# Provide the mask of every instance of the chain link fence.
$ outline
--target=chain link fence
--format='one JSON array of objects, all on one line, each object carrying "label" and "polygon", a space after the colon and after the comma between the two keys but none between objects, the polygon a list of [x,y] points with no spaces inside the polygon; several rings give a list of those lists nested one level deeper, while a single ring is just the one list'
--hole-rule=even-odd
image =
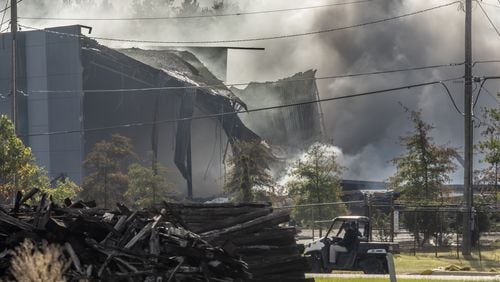
[{"label": "chain link fence", "polygon": [[[278,209],[287,209],[291,211],[292,218],[289,224],[299,227],[300,231],[298,240],[304,242],[318,239],[325,236],[335,217],[349,214],[369,217],[372,231],[370,235],[372,241],[398,242],[400,246],[400,251],[416,255],[419,252],[435,252],[437,257],[438,252],[451,252],[460,257],[464,218],[467,214],[460,205],[446,205],[420,206],[393,202],[392,198],[387,201],[377,201],[367,196],[364,200],[343,202],[311,204],[279,207]],[[500,247],[500,220],[499,209],[494,205],[483,205],[475,209],[470,215],[473,219],[473,226],[472,233],[473,247],[480,255],[481,251]]]}]

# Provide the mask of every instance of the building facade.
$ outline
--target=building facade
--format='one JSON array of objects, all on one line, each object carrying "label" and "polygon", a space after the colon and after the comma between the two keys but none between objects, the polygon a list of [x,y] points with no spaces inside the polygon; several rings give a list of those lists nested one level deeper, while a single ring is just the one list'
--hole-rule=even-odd
[{"label": "building facade", "polygon": [[[18,134],[32,149],[40,165],[44,167],[53,178],[63,174],[80,184],[86,173],[82,166],[83,161],[96,142],[109,139],[112,134],[119,134],[131,138],[136,153],[144,164],[150,164],[156,160],[168,168],[170,180],[179,191],[191,196],[206,196],[219,193],[223,183],[224,170],[223,163],[234,140],[251,140],[260,138],[245,126],[236,115],[219,115],[245,106],[197,57],[190,52],[179,50],[149,50],[133,49],[115,50],[99,44],[95,41],[82,35],[82,26],[67,26],[18,33],[17,62],[17,118]],[[11,55],[10,34],[0,34],[0,92],[5,98],[0,101],[0,113],[11,113],[10,88],[10,59]]]}]

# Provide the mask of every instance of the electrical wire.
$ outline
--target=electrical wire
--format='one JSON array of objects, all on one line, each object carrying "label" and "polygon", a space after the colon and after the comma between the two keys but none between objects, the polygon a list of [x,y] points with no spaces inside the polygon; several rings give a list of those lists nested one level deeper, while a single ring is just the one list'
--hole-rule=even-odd
[{"label": "electrical wire", "polygon": [[[88,37],[97,40],[119,42],[137,43],[160,44],[207,44],[230,43],[252,42],[259,41],[282,39],[306,36],[318,34],[328,33],[362,27],[374,24],[382,23],[428,12],[434,10],[450,6],[461,1],[454,1],[449,3],[424,9],[395,16],[348,26],[327,29],[294,34],[280,35],[264,37],[260,37],[241,39],[217,40],[209,40],[203,41],[199,40],[195,41],[168,41],[146,40],[100,37]],[[19,25],[26,28],[48,32],[56,34],[71,36],[81,37],[81,35],[63,33],[41,29],[24,25]]]},{"label": "electrical wire", "polygon": [[276,81],[256,82],[233,83],[229,84],[221,84],[190,86],[182,86],[160,87],[141,88],[119,89],[102,89],[98,90],[94,89],[86,90],[29,90],[27,94],[36,93],[77,93],[81,92],[88,93],[102,93],[125,92],[135,92],[142,91],[146,92],[150,91],[167,90],[197,89],[224,87],[245,86],[252,83],[271,84],[282,84],[292,82],[315,80],[315,81],[322,80],[326,80],[344,78],[352,78],[364,76],[377,75],[401,72],[413,71],[431,69],[439,68],[460,66],[465,63],[461,62],[460,63],[438,64],[434,65],[405,68],[368,72],[335,75],[319,77],[292,79],[288,79]]},{"label": "electrical wire", "polygon": [[0,30],[2,30],[2,27],[4,23],[7,23],[3,21],[5,20],[4,19],[7,11],[7,7],[9,2],[9,0],[6,0],[5,7],[3,11],[2,19],[0,21]]},{"label": "electrical wire", "polygon": [[479,99],[479,97],[483,88],[485,83],[486,83],[487,80],[482,80],[482,82],[480,84],[478,92],[474,100],[473,105],[473,111]]},{"label": "electrical wire", "polygon": [[241,110],[205,115],[195,116],[187,118],[182,118],[166,120],[162,120],[151,122],[139,122],[103,127],[70,130],[39,133],[27,134],[22,136],[40,136],[57,135],[77,133],[87,132],[91,132],[122,128],[128,128],[142,126],[149,126],[157,124],[174,123],[183,121],[187,121],[221,117],[229,115],[233,115],[270,110],[292,107],[303,105],[319,103],[367,96],[382,94],[387,94],[395,91],[440,84],[443,82],[451,81],[459,79],[463,79],[464,76],[447,79],[420,83],[385,89],[365,92],[354,94],[333,97],[308,101],[271,106],[245,110]]},{"label": "electrical wire", "polygon": [[[476,128],[479,128],[484,125],[494,127],[492,124],[482,119],[477,117],[478,116],[473,115],[472,118],[478,121],[477,126],[473,126]],[[481,153],[472,153],[475,155],[479,155]]]},{"label": "electrical wire", "polygon": [[176,16],[150,17],[133,17],[111,18],[75,18],[53,17],[31,17],[29,16],[19,17],[20,19],[39,20],[69,21],[120,21],[163,20],[191,19],[209,18],[222,17],[241,16],[263,14],[277,13],[294,11],[305,10],[309,10],[323,8],[327,8],[331,7],[365,3],[375,1],[373,0],[359,0],[359,1],[336,3],[323,5],[303,7],[289,8],[273,10],[258,11],[244,12],[240,12],[224,14],[202,15]]},{"label": "electrical wire", "polygon": [[487,89],[489,88],[486,88],[483,84],[483,87],[482,87],[485,92],[494,100],[498,102],[496,103],[500,103],[500,101],[498,97],[494,97],[496,96]]},{"label": "electrical wire", "polygon": [[0,29],[0,33],[2,33],[9,30],[10,27],[10,23],[5,29],[1,30]]},{"label": "electrical wire", "polygon": [[477,2],[484,15],[485,15],[489,22],[496,32],[499,37],[500,37],[500,32],[495,25],[485,10],[482,6],[480,2],[479,1]]},{"label": "electrical wire", "polygon": [[482,80],[480,87],[478,91],[478,93],[474,101],[473,105],[473,109],[474,109],[479,99],[481,92],[482,89],[483,91],[483,87],[487,80],[493,80],[500,79],[500,76],[489,76],[487,77],[483,77]]},{"label": "electrical wire", "polygon": [[477,60],[479,61],[474,61],[472,65],[472,67],[475,67],[476,64],[494,63],[500,63],[500,60]]},{"label": "electrical wire", "polygon": [[[4,13],[4,17],[6,13],[6,11],[11,7],[8,7],[9,0],[4,0],[6,1],[5,4],[5,5],[4,9],[0,10],[0,13]],[[3,23],[3,19],[4,19],[2,16],[2,21]]]},{"label": "electrical wire", "polygon": [[482,2],[482,4],[493,7],[500,8],[500,5],[497,5],[485,2]]},{"label": "electrical wire", "polygon": [[[0,13],[4,12],[9,9],[10,9],[10,6],[5,7],[4,9],[0,10]],[[18,4],[22,2],[24,0],[18,0],[17,3]],[[8,3],[8,0],[7,1]]]},{"label": "electrical wire", "polygon": [[439,83],[443,86],[449,97],[455,109],[460,115],[464,116],[464,113],[461,111],[460,110],[457,105],[453,97],[450,92],[448,87],[447,86],[444,82]]}]

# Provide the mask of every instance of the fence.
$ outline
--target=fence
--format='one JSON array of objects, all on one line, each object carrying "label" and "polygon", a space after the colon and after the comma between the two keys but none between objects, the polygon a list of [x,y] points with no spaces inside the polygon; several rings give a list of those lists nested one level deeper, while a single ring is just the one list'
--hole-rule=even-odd
[{"label": "fence", "polygon": [[[370,218],[371,230],[371,239],[375,241],[390,241],[399,243],[401,251],[415,254],[419,252],[435,252],[437,257],[438,252],[446,251],[456,253],[460,257],[464,217],[466,213],[463,208],[457,205],[413,206],[408,204],[396,203],[389,201],[385,203],[378,203],[366,199],[358,201],[313,204],[281,207],[279,209],[291,209],[292,219],[290,224],[299,226],[302,231],[299,235],[299,240],[308,241],[325,236],[332,224],[332,219],[337,216],[346,215],[347,209],[353,214],[366,216]],[[473,245],[479,254],[483,250],[497,247],[500,242],[500,217],[498,207],[485,205],[469,215],[473,217]]]}]

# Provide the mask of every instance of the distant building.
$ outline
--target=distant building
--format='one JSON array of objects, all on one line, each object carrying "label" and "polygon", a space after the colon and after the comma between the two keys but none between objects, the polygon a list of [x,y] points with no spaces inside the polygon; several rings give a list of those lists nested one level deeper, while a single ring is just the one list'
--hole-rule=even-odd
[{"label": "distant building", "polygon": [[[127,49],[118,51],[103,46],[81,34],[81,25],[48,28],[42,31],[28,31],[18,33],[17,61],[18,105],[18,133],[33,150],[39,164],[45,167],[52,178],[64,173],[79,184],[86,173],[82,167],[82,162],[95,143],[117,133],[131,138],[136,152],[146,163],[156,159],[171,170],[171,181],[184,193],[187,182],[188,191],[194,191],[195,196],[205,196],[219,193],[222,186],[224,172],[223,161],[233,140],[260,139],[257,135],[246,127],[235,114],[190,120],[193,117],[231,112],[245,105],[214,76],[194,54],[188,51]],[[10,92],[10,59],[11,53],[10,34],[0,34],[0,93],[7,97]],[[0,112],[10,114],[10,98],[0,100]],[[222,74],[224,65],[216,67]]]},{"label": "distant building", "polygon": [[387,182],[373,181],[347,180],[343,179],[340,184],[344,193],[346,192],[353,191],[386,191],[388,190],[388,186]]}]

